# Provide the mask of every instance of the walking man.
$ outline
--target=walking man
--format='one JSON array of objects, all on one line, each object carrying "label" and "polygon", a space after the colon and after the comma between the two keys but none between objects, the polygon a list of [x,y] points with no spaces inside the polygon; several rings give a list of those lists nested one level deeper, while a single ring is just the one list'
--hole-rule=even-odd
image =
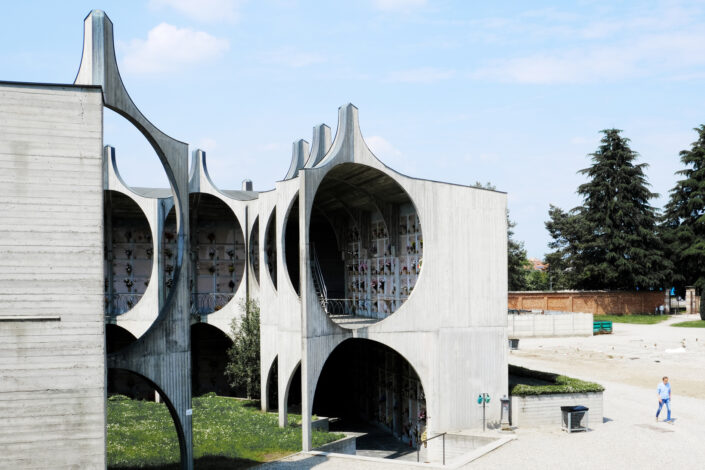
[{"label": "walking man", "polygon": [[667,411],[667,418],[665,422],[671,422],[671,409],[670,405],[671,393],[671,388],[668,377],[664,376],[661,383],[659,383],[657,387],[657,391],[659,399],[659,404],[658,409],[656,413],[656,420],[658,423],[658,417],[664,404],[666,405]]}]

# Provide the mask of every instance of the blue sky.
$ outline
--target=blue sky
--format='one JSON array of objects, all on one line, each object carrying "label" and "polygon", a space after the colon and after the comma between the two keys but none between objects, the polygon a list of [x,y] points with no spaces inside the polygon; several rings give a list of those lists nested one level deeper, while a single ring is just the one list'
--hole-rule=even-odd
[{"label": "blue sky", "polygon": [[[114,2],[56,1],[8,2],[0,18],[0,80],[72,83],[80,61],[83,17],[94,7],[105,10],[114,23],[118,60],[127,89],[144,114],[166,133],[208,152],[209,170],[222,189],[238,188],[244,178],[252,179],[257,190],[270,189],[288,170],[292,142],[302,137],[310,141],[312,127],[324,121],[335,131],[338,106],[352,101],[359,109],[363,134],[377,156],[397,170],[411,176],[458,183],[490,182],[509,194],[509,205],[517,238],[524,241],[530,257],[543,257],[548,239],[544,225],[550,203],[569,210],[580,202],[574,190],[585,180],[575,172],[589,165],[588,155],[598,147],[601,129],[616,127],[632,140],[632,147],[649,166],[647,172],[653,191],[662,194],[653,204],[661,208],[681,166],[677,154],[697,138],[692,128],[705,122],[705,5],[701,2],[654,1],[500,2],[412,0],[363,0],[346,2],[213,0],[148,0]],[[167,185],[155,156],[139,133],[110,111],[106,111],[105,144],[116,145],[120,170],[128,183],[137,186]]]}]

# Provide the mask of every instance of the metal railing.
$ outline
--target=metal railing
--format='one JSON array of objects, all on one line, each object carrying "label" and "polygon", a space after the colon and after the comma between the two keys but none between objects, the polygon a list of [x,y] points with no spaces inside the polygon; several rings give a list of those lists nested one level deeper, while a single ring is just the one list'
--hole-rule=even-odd
[{"label": "metal railing", "polygon": [[105,303],[105,315],[119,315],[125,313],[133,308],[138,303],[142,296],[142,294],[134,293],[113,293],[104,295]]},{"label": "metal railing", "polygon": [[435,439],[442,436],[442,465],[445,465],[445,438],[446,432],[442,433],[434,436],[420,441],[417,447],[417,462],[421,461],[420,460],[420,453],[421,445],[424,445],[431,440]]},{"label": "metal railing", "polygon": [[311,264],[314,286],[321,302],[321,306],[325,309],[327,308],[327,290],[314,243],[311,243],[310,247],[311,253]]},{"label": "metal railing", "polygon": [[190,308],[191,314],[198,315],[206,315],[212,313],[221,309],[232,299],[234,294],[230,293],[196,293],[191,295],[191,303]]},{"label": "metal railing", "polygon": [[356,299],[344,298],[336,299],[330,298],[326,300],[326,312],[331,315],[353,315],[371,317],[371,308],[373,301],[370,299]]}]

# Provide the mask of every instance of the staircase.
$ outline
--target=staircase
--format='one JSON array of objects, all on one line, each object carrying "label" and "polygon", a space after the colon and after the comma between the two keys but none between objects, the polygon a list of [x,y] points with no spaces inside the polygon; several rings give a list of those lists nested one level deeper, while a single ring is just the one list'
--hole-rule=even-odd
[{"label": "staircase", "polygon": [[324,279],[315,247],[313,243],[310,244],[311,262],[311,268],[314,288],[317,294],[321,307],[328,314],[328,304],[327,291]]}]

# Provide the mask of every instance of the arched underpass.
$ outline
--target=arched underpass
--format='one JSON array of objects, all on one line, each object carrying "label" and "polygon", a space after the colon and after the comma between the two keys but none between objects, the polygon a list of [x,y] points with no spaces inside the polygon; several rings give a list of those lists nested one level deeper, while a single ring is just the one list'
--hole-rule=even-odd
[{"label": "arched underpass", "polygon": [[419,438],[425,430],[426,420],[426,401],[421,381],[413,368],[405,358],[391,348],[371,340],[354,338],[346,340],[336,348],[326,361],[317,384],[312,410],[315,415],[332,417],[331,430],[362,432],[367,435],[357,439],[358,454],[396,459],[414,451]]},{"label": "arched underpass", "polygon": [[232,345],[231,339],[219,329],[206,323],[196,323],[191,326],[192,396],[199,396],[211,392],[224,396],[233,396],[235,391],[230,386],[225,375],[225,371],[228,361],[227,351]]}]

